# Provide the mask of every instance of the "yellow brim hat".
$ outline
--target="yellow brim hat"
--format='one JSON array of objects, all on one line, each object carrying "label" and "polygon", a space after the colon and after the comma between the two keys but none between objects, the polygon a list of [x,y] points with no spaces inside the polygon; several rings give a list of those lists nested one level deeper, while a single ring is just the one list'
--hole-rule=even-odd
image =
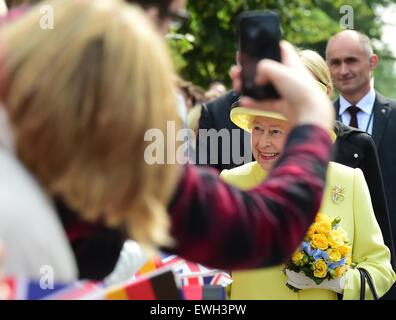
[{"label": "yellow brim hat", "polygon": [[271,118],[284,121],[288,121],[285,117],[279,113],[267,111],[258,110],[256,109],[236,106],[231,109],[230,117],[232,122],[239,127],[249,132],[250,132],[250,126],[252,118],[259,116],[260,117],[264,117]]},{"label": "yellow brim hat", "polygon": [[[232,122],[239,127],[249,132],[250,132],[250,126],[252,117],[258,116],[276,119],[286,121],[288,121],[286,117],[279,113],[267,111],[263,111],[255,109],[243,107],[239,107],[239,100],[233,104],[230,115]],[[319,81],[314,81],[318,84],[322,91],[327,92],[327,87]]]},{"label": "yellow brim hat", "polygon": [[[285,117],[279,113],[259,110],[251,108],[241,107],[236,106],[232,108],[230,114],[231,121],[236,125],[242,129],[249,132],[252,131],[250,127],[252,118],[259,116],[264,117],[271,118],[284,121],[288,121],[286,117]],[[334,131],[330,129],[329,133],[331,138],[334,143],[337,137]]]}]

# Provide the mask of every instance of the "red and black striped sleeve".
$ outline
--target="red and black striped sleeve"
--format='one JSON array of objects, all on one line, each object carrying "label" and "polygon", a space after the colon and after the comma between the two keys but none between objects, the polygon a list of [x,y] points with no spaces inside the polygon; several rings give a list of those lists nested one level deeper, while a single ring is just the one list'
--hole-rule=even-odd
[{"label": "red and black striped sleeve", "polygon": [[192,261],[223,269],[243,269],[275,265],[287,260],[300,243],[320,206],[325,182],[326,171],[332,148],[332,143],[328,133],[317,126],[305,125],[295,128],[290,134],[282,156],[265,182],[252,190],[244,192],[226,184],[219,179],[217,171],[190,165],[186,166],[177,192],[170,206],[171,232],[177,244],[171,251]]}]

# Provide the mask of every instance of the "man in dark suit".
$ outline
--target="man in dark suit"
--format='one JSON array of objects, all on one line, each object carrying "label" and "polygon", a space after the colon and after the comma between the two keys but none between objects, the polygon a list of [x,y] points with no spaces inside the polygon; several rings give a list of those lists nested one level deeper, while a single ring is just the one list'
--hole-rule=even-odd
[{"label": "man in dark suit", "polygon": [[[333,36],[328,42],[326,56],[334,84],[340,93],[340,98],[335,101],[336,115],[341,122],[366,132],[371,135],[377,149],[385,189],[385,193],[388,206],[393,237],[393,243],[396,243],[396,144],[393,140],[396,135],[396,101],[384,97],[375,91],[372,85],[372,75],[379,58],[373,51],[368,36],[353,30],[345,30]],[[344,157],[354,158],[358,159],[365,156],[363,151],[344,144]],[[370,190],[372,197],[380,195],[371,193],[373,189],[379,190],[371,185]],[[370,177],[366,178],[370,185]]]},{"label": "man in dark suit", "polygon": [[252,155],[250,145],[250,135],[230,121],[230,113],[232,105],[237,102],[239,98],[239,94],[233,91],[229,91],[224,95],[208,103],[203,105],[201,116],[199,122],[199,132],[197,138],[197,156],[196,163],[202,165],[209,165],[220,171],[233,168],[241,165],[252,160]]}]

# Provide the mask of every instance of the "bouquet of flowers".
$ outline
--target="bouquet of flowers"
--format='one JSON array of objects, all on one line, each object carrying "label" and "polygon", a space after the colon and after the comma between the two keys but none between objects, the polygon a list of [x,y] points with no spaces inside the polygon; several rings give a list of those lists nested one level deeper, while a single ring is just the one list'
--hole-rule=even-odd
[{"label": "bouquet of flowers", "polygon": [[[351,265],[351,246],[346,233],[340,226],[341,219],[338,217],[333,219],[326,215],[318,213],[314,223],[310,227],[304,240],[296,252],[294,253],[290,262],[286,267],[286,273],[292,271],[313,280],[315,285],[319,285],[324,281],[343,277]],[[294,291],[298,291],[298,289],[287,283],[286,285]]]}]

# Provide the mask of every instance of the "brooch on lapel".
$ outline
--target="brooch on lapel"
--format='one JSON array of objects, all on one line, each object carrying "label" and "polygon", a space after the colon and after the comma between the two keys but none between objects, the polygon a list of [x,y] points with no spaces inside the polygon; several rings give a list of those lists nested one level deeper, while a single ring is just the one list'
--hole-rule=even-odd
[{"label": "brooch on lapel", "polygon": [[335,204],[338,204],[345,200],[345,188],[339,185],[337,185],[332,188],[331,193],[332,199]]}]

